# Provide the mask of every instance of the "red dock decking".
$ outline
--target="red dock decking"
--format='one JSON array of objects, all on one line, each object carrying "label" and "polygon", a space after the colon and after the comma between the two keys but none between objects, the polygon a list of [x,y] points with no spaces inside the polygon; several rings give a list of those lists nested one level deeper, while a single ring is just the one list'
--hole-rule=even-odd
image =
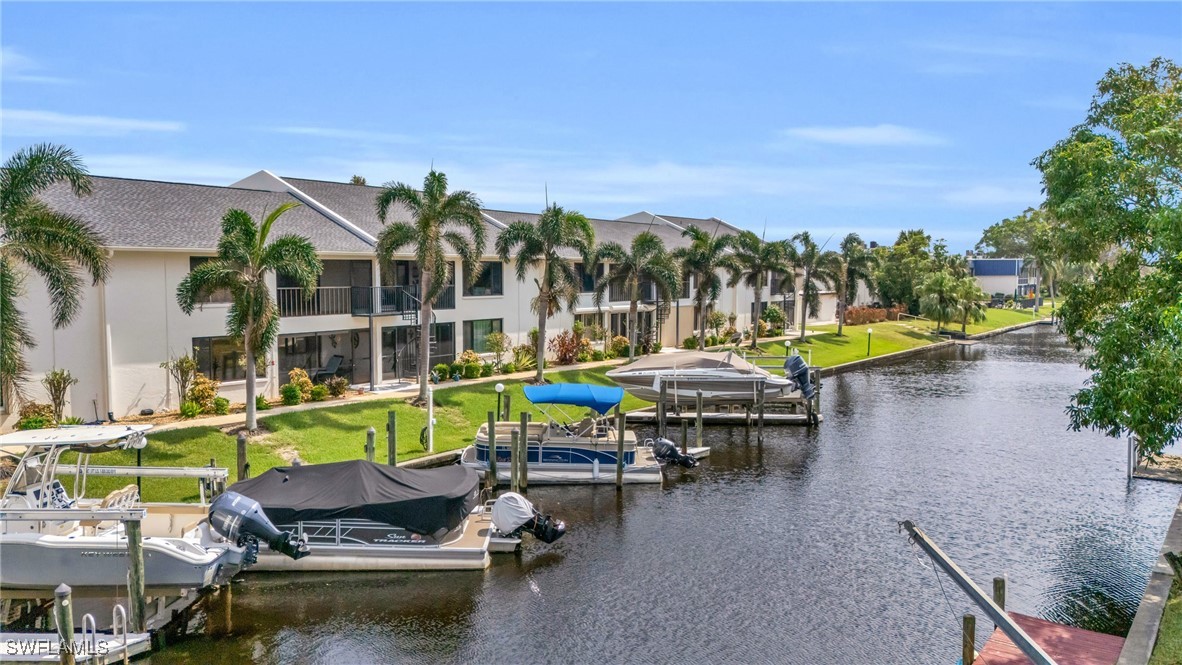
[{"label": "red dock decking", "polygon": [[[1053,659],[1062,665],[1113,665],[1117,662],[1124,642],[1124,638],[1063,625],[1009,611],[1009,616]],[[979,653],[976,662],[991,665],[1028,665],[1032,662],[1022,653],[1002,631],[996,629]]]}]

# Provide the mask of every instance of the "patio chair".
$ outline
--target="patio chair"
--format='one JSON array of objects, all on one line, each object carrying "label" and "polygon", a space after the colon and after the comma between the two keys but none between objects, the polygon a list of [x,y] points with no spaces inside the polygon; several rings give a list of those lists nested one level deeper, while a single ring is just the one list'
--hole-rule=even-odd
[{"label": "patio chair", "polygon": [[313,382],[319,382],[321,378],[330,379],[334,377],[341,366],[344,360],[343,356],[339,355],[332,355],[325,367],[313,369],[311,373]]}]

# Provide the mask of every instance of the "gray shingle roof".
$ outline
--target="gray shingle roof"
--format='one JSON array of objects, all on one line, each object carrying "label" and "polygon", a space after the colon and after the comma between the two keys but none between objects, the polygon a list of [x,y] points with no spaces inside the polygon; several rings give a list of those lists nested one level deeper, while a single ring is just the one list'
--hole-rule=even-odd
[{"label": "gray shingle roof", "polygon": [[[105,177],[92,177],[93,192],[90,196],[76,197],[65,184],[54,185],[42,193],[40,198],[55,210],[82,218],[100,233],[109,247],[162,248],[214,250],[219,237],[221,219],[230,208],[244,209],[258,220],[267,212],[283,203],[296,200],[288,194],[224,187]],[[309,238],[318,250],[324,252],[373,252],[368,244],[311,208],[302,206],[284,214],[274,229],[278,234],[295,233]]]},{"label": "gray shingle roof", "polygon": [[[648,221],[642,222],[589,218],[595,233],[596,243],[613,241],[627,248],[635,237],[646,230],[657,235],[664,243],[667,249],[671,250],[688,244],[688,240],[682,236],[680,232],[657,219],[655,223]],[[493,210],[485,210],[486,214],[507,225],[516,221],[524,221],[535,224],[541,214]],[[577,253],[567,250],[562,253],[569,258],[577,258]]]},{"label": "gray shingle roof", "polygon": [[709,218],[694,218],[670,215],[658,214],[659,217],[679,226],[683,228],[693,225],[712,233],[716,231],[723,233],[738,233],[742,230],[718,218],[713,217]]}]

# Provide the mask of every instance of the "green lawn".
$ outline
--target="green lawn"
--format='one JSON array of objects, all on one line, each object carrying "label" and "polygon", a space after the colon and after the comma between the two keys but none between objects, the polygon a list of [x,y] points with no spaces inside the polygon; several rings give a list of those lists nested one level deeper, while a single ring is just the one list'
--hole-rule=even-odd
[{"label": "green lawn", "polygon": [[1149,665],[1171,665],[1182,662],[1182,587],[1176,579],[1172,586],[1171,593],[1162,618],[1157,639]]},{"label": "green lawn", "polygon": [[[389,409],[396,412],[399,460],[426,455],[418,437],[426,422],[426,411],[409,405],[403,398],[384,400],[371,400],[340,406],[260,417],[260,426],[273,433],[262,443],[252,443],[247,447],[252,476],[284,462],[279,451],[294,452],[306,463],[320,463],[363,458],[367,427],[376,428],[376,461],[386,461],[385,426]],[[496,408],[494,383],[462,383],[436,390],[434,451],[441,452],[463,448],[471,443],[477,427],[487,419],[487,412]],[[212,427],[196,427],[149,434],[149,444],[143,451],[143,464],[161,466],[206,466],[213,456],[218,465],[233,470],[236,463],[236,439]],[[145,501],[196,501],[198,484],[193,479],[144,479],[142,488]],[[614,385],[605,375],[609,367],[593,369],[547,372],[547,378],[554,382],[579,382]],[[536,421],[543,415],[523,397],[524,380],[505,381],[515,420],[524,408],[532,412]],[[128,483],[130,479],[94,476],[89,479],[86,495],[99,497]],[[135,451],[117,451],[92,457],[93,464],[114,465],[135,465]],[[626,410],[650,405],[627,394],[621,406]],[[582,415],[581,409],[567,410],[573,417]],[[69,488],[73,479],[62,478]]]}]

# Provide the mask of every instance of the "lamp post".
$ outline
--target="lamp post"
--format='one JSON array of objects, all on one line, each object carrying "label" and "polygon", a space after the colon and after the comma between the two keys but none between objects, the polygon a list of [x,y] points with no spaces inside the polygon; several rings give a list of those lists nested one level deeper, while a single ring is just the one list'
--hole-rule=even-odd
[{"label": "lamp post", "polygon": [[868,327],[867,332],[867,357],[869,357],[871,352],[871,345],[872,329]]},{"label": "lamp post", "polygon": [[502,394],[505,389],[504,383],[498,382],[495,386],[495,390],[497,394],[497,417],[500,418],[502,417],[501,406]]}]

